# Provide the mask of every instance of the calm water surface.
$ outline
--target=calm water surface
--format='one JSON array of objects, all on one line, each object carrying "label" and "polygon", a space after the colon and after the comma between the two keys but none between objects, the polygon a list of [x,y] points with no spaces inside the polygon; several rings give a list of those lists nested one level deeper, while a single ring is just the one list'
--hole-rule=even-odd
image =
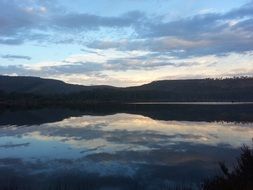
[{"label": "calm water surface", "polygon": [[[239,147],[243,144],[251,145],[251,140],[253,136],[253,124],[249,122],[245,123],[228,122],[205,122],[166,120],[156,120],[140,115],[121,113],[103,116],[95,116],[83,115],[68,117],[62,120],[48,123],[22,125],[2,124],[0,128],[0,170],[2,176],[8,176],[10,181],[14,175],[22,176],[23,181],[18,183],[29,183],[23,180],[25,175],[28,179],[32,178],[41,180],[49,176],[56,176],[60,178],[62,174],[71,174],[88,176],[92,176],[96,184],[101,182],[100,189],[104,186],[108,187],[112,187],[116,185],[120,188],[123,183],[126,187],[131,180],[136,180],[148,189],[161,184],[191,184],[196,187],[204,178],[212,176],[218,173],[218,161],[225,161],[229,164],[234,161],[240,152]],[[109,178],[123,180],[121,184]]]},{"label": "calm water surface", "polygon": [[245,105],[253,104],[253,102],[135,102],[137,103],[132,103],[130,104],[143,105],[242,105],[247,104]]}]

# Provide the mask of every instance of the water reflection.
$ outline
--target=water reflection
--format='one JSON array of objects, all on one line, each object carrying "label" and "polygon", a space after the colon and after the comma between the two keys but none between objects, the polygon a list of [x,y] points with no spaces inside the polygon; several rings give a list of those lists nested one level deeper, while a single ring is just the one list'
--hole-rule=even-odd
[{"label": "water reflection", "polygon": [[243,144],[251,144],[251,139],[253,136],[253,123],[241,123],[178,121],[162,121],[139,115],[121,114],[102,116],[89,116],[85,115],[76,117],[67,118],[61,121],[48,123],[37,125],[2,125],[0,129],[0,172],[12,171],[14,172],[32,176],[47,176],[51,174],[59,173],[80,172],[80,174],[88,176],[95,176],[96,179],[107,177],[126,178],[131,180],[135,179],[149,185],[150,179],[161,182],[168,183],[197,183],[205,177],[212,175],[216,172],[218,161],[226,160],[230,161],[238,155],[238,148]]}]

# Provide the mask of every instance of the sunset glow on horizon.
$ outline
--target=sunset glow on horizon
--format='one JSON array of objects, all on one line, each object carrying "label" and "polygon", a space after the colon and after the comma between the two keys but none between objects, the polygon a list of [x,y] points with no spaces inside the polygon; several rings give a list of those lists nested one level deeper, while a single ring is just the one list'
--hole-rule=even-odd
[{"label": "sunset glow on horizon", "polygon": [[35,76],[62,80],[69,83],[88,85],[104,84],[118,86],[131,86],[143,84],[156,80],[175,79],[253,76],[253,0],[215,0],[211,1],[205,0],[200,1],[194,0],[141,0],[137,1],[131,0],[78,0],[74,1],[64,0],[0,0],[0,75],[23,76]]}]

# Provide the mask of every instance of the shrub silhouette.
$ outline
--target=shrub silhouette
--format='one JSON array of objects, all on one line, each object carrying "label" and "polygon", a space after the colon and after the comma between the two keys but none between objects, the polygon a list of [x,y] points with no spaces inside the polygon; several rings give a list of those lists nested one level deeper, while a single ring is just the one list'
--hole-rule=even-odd
[{"label": "shrub silhouette", "polygon": [[236,164],[232,169],[232,171],[229,171],[229,170],[225,164],[226,163],[220,163],[220,167],[223,174],[222,176],[217,176],[210,180],[205,181],[203,186],[203,190],[252,190],[253,188],[253,150],[249,148],[250,147],[244,145],[241,149],[242,152],[240,156],[237,160]]}]

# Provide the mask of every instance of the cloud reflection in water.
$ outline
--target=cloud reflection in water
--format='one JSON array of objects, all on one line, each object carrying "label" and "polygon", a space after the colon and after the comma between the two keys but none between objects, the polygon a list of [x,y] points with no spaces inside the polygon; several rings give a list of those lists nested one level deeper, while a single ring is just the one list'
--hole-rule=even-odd
[{"label": "cloud reflection in water", "polygon": [[[176,175],[181,176],[184,169],[191,173],[195,170],[206,172],[213,171],[218,161],[233,157],[238,154],[238,149],[243,143],[250,144],[253,136],[253,131],[252,124],[209,122],[159,121],[138,115],[124,114],[118,114],[106,116],[92,116],[72,117],[59,122],[38,125],[24,126],[2,126],[0,129],[0,166],[7,166],[11,167],[32,173],[40,173],[59,170],[78,170],[101,175],[123,175],[134,176],[141,172],[150,172],[155,174],[155,171],[162,171],[166,168],[176,168],[177,173],[169,172],[166,173],[172,177]],[[200,171],[198,175],[203,175]]]}]

